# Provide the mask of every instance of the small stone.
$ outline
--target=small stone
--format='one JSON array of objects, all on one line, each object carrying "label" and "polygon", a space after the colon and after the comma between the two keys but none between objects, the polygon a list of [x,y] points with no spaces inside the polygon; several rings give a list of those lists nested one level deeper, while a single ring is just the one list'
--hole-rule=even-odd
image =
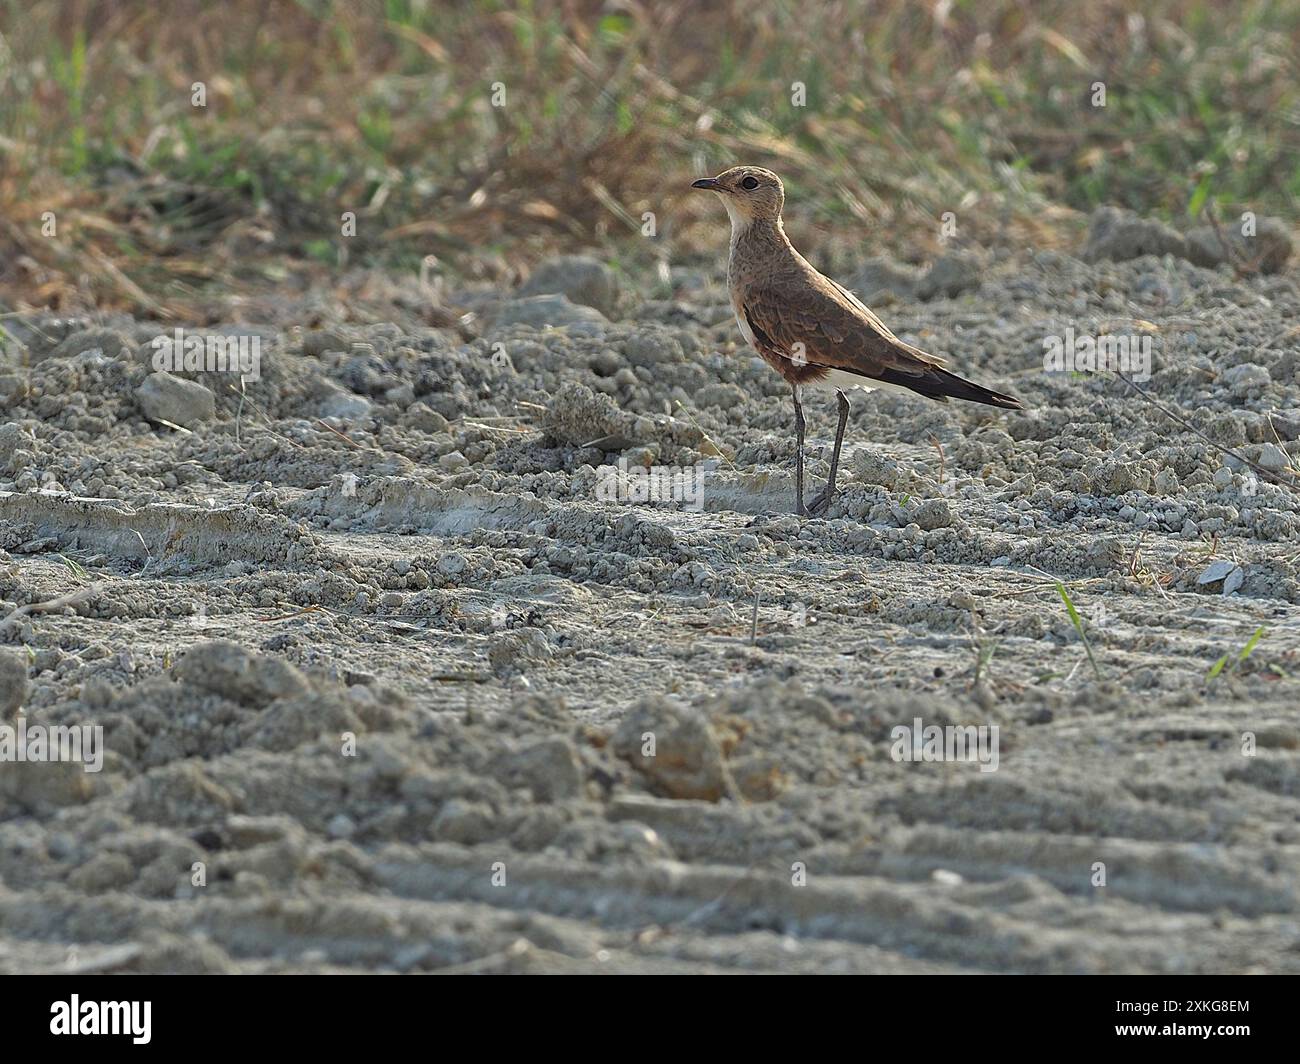
[{"label": "small stone", "polygon": [[464,556],[458,553],[453,552],[444,555],[438,560],[437,567],[438,571],[448,577],[457,577],[463,574],[468,568],[468,563]]},{"label": "small stone", "polygon": [[1225,559],[1221,559],[1213,562],[1204,569],[1197,579],[1198,585],[1205,585],[1223,580],[1237,568],[1236,563]]},{"label": "small stone", "polygon": [[1268,418],[1268,423],[1272,430],[1284,441],[1292,441],[1300,439],[1300,409],[1294,408],[1272,412]]},{"label": "small stone", "polygon": [[947,502],[942,499],[929,499],[917,506],[911,515],[912,520],[924,531],[931,531],[936,529],[950,527],[953,522],[951,510]]},{"label": "small stone", "polygon": [[446,417],[423,402],[414,402],[408,406],[401,417],[401,423],[405,426],[433,435],[448,431],[449,423]]},{"label": "small stone", "polygon": [[1134,465],[1122,462],[1114,462],[1102,468],[1095,476],[1095,488],[1100,493],[1118,496],[1141,488],[1143,484],[1139,471]]},{"label": "small stone", "polygon": [[356,825],[350,818],[343,814],[336,814],[327,824],[327,833],[331,838],[340,839],[350,838],[356,832]]},{"label": "small stone", "polygon": [[1179,486],[1177,476],[1172,470],[1162,469],[1155,476],[1152,487],[1153,493],[1159,495],[1172,495],[1177,493]]},{"label": "small stone", "polygon": [[215,417],[215,396],[209,389],[195,382],[176,377],[164,371],[158,371],[149,375],[136,390],[135,395],[142,412],[151,420],[167,422],[189,428]]},{"label": "small stone", "polygon": [[1263,468],[1272,472],[1289,471],[1291,463],[1288,454],[1274,443],[1266,443],[1262,447],[1257,458],[1257,464]]},{"label": "small stone", "polygon": [[902,478],[902,471],[897,462],[878,453],[866,450],[855,453],[853,460],[853,467],[858,478],[865,484],[876,485],[887,488],[895,488]]},{"label": "small stone", "polygon": [[322,381],[318,387],[321,394],[317,412],[321,418],[335,418],[345,422],[354,422],[369,418],[371,411],[371,402],[363,396],[352,393],[328,381]]},{"label": "small stone", "polygon": [[629,468],[634,468],[638,467],[648,469],[654,465],[658,455],[658,447],[652,446],[635,447],[625,450],[622,455]]},{"label": "small stone", "polygon": [[441,456],[438,460],[439,467],[445,471],[450,472],[454,472],[468,467],[469,463],[465,456],[460,451],[455,450]]}]

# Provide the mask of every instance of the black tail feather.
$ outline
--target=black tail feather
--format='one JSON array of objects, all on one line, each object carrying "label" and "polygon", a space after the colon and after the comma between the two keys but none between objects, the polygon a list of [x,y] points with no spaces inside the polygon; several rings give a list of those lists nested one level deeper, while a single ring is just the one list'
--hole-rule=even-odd
[{"label": "black tail feather", "polygon": [[940,402],[946,402],[950,397],[1006,409],[1023,409],[1021,401],[1013,396],[993,391],[938,367],[930,367],[924,374],[914,375],[891,369],[878,378],[884,382],[908,389]]}]

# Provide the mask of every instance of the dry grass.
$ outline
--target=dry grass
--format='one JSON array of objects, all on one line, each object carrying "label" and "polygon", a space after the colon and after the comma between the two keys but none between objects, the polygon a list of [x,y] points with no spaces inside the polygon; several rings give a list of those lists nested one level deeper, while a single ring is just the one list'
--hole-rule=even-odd
[{"label": "dry grass", "polygon": [[[955,213],[959,239],[1044,246],[1076,239],[1082,209],[1112,201],[1176,219],[1208,201],[1291,216],[1300,190],[1300,4],[1155,0],[1137,20],[1117,4],[1011,0],[802,4],[778,2],[610,4],[584,0],[506,5],[419,2],[157,3],[0,0],[0,300],[76,309],[121,305],[149,315],[192,312],[207,290],[310,283],[358,261],[414,270],[431,253],[462,274],[509,278],[549,250],[597,245],[624,261],[681,260],[718,243],[715,204],[685,192],[690,178],[742,160],[770,165],[786,176],[799,240],[833,265],[881,245],[918,259],[940,249],[940,215]],[[340,237],[342,212],[357,212],[357,236]],[[208,107],[191,106],[191,85],[206,83]],[[1107,83],[1107,107],[1091,106],[1094,82]],[[44,211],[58,220],[57,239],[41,235]],[[640,234],[645,212],[655,215],[655,239]],[[806,107],[792,104],[794,82],[806,86]],[[493,84],[504,84],[505,106],[492,106]]]}]

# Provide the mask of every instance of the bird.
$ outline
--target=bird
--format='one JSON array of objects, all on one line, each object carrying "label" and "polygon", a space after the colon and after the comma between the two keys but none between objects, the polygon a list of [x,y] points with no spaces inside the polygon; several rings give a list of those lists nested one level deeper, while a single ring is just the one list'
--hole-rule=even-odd
[{"label": "bird", "polygon": [[[747,343],[792,387],[796,433],[796,513],[814,516],[826,513],[835,494],[840,453],[850,406],[846,391],[884,388],[914,393],[945,403],[950,396],[1007,410],[1023,409],[1018,398],[991,390],[948,371],[943,360],[899,339],[863,302],[843,286],[818,271],[795,249],[785,232],[782,217],[785,189],[777,174],[761,167],[742,165],[693,182],[692,188],[715,192],[729,215],[731,230],[728,270],[729,295],[740,331]],[[803,388],[835,390],[837,396],[838,421],[827,487],[804,507],[804,419],[802,400]]]}]

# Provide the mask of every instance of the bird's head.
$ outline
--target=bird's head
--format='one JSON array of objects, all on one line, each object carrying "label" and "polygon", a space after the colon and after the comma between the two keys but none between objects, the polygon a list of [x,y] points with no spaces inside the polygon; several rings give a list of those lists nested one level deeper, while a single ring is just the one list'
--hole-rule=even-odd
[{"label": "bird's head", "polygon": [[750,166],[738,166],[727,170],[715,177],[695,181],[691,187],[715,192],[723,202],[734,225],[743,228],[754,222],[779,222],[784,201],[784,190],[780,178],[771,170]]}]

